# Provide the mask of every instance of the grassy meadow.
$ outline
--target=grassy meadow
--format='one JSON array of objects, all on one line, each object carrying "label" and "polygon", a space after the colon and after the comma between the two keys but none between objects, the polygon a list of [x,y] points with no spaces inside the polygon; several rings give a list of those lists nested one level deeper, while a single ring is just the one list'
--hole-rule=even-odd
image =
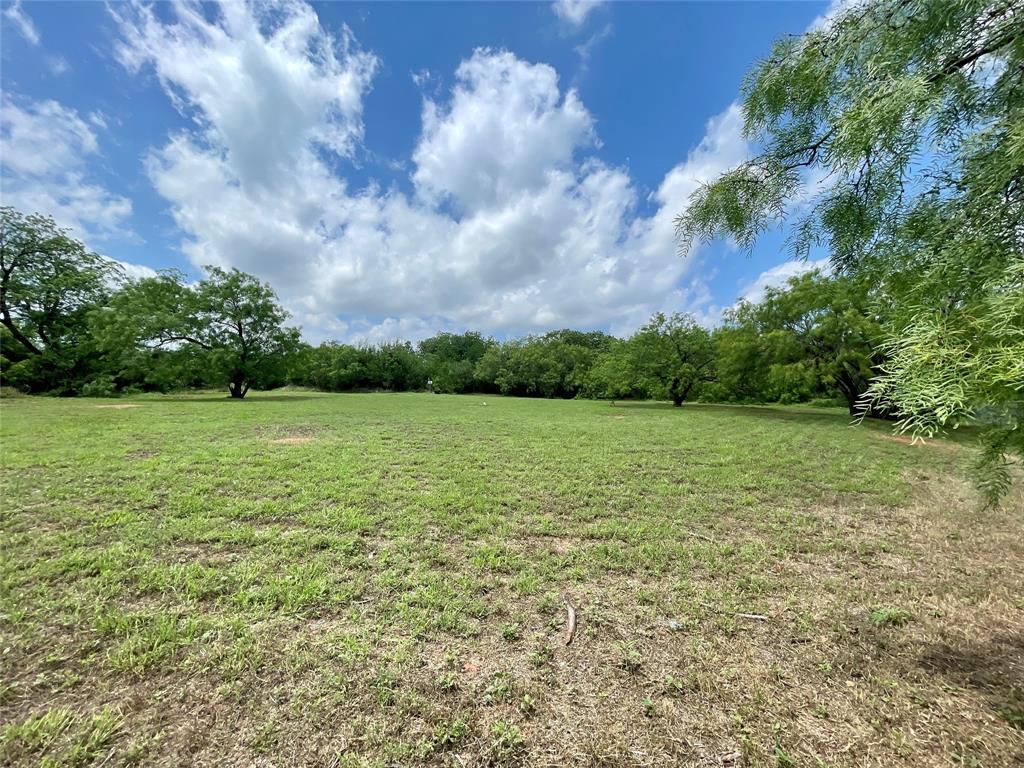
[{"label": "grassy meadow", "polygon": [[[252,394],[242,402],[215,395],[147,396],[117,400],[6,398],[0,403],[2,520],[0,763],[11,765],[402,766],[406,765],[1011,766],[1024,762],[1024,555],[1019,487],[999,511],[982,511],[960,472],[971,450],[952,441],[913,446],[879,423],[852,427],[845,413],[826,409],[609,403],[417,394],[331,395],[294,391]],[[567,646],[567,601],[577,613],[576,634]]]}]

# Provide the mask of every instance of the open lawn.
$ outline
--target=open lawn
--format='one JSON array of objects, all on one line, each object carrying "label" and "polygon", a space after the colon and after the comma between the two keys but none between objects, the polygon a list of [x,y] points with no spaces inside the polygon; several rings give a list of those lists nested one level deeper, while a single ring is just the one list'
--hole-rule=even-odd
[{"label": "open lawn", "polygon": [[[2,665],[0,762],[15,765],[547,765],[1012,766],[1024,761],[1024,549],[1019,486],[1001,511],[982,512],[959,472],[970,450],[948,441],[913,446],[892,437],[887,424],[851,427],[845,413],[817,409],[608,403],[411,394],[338,395],[293,392],[250,395],[245,401],[194,395],[111,400],[10,398],[2,401]],[[576,608],[578,631],[568,647],[566,599]]]}]

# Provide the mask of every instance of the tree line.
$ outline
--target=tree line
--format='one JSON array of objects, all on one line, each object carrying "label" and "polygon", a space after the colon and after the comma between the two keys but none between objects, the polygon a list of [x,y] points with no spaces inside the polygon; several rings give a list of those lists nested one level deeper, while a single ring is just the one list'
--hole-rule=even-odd
[{"label": "tree line", "polygon": [[545,398],[665,399],[678,406],[689,400],[729,402],[842,402],[854,414],[879,366],[880,325],[872,314],[870,290],[850,279],[813,272],[794,278],[781,288],[769,288],[761,302],[741,302],[718,328],[709,331],[684,314],[657,314],[632,336],[622,339],[600,331],[561,330],[500,342],[476,332],[438,334],[415,344],[398,341],[370,346],[327,342],[314,346],[302,342],[270,286],[243,272],[210,267],[196,284],[174,270],[142,279],[127,279],[116,263],[89,251],[47,217],[23,214],[9,207],[0,211],[0,312],[2,316],[0,374],[5,384],[30,393],[101,396],[222,386],[232,398],[244,398],[250,388],[270,389],[290,384],[337,392],[374,390],[495,393]]}]

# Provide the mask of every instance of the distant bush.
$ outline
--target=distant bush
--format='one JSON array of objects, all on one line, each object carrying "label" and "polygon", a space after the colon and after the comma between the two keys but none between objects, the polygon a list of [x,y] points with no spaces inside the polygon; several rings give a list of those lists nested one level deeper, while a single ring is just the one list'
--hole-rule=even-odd
[{"label": "distant bush", "polygon": [[107,375],[102,375],[94,378],[84,384],[81,389],[81,395],[87,397],[116,397],[119,393],[113,376]]},{"label": "distant bush", "polygon": [[813,398],[806,403],[808,406],[822,408],[839,408],[846,407],[846,402],[841,398],[835,398],[822,397],[818,398]]}]

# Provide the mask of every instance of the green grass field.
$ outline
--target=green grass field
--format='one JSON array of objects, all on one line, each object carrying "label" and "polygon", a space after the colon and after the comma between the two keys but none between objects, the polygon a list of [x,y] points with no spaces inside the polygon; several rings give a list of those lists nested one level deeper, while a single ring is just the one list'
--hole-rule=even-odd
[{"label": "green grass field", "polygon": [[[2,664],[0,762],[13,765],[452,765],[1011,766],[1024,760],[1024,549],[1019,488],[1000,511],[982,512],[959,471],[970,450],[949,441],[909,446],[880,425],[850,426],[846,414],[821,409],[608,403],[411,394],[333,395],[294,392],[255,394],[240,402],[209,394],[119,400],[5,398],[2,404]],[[567,600],[577,613],[577,634],[567,647]]]}]

